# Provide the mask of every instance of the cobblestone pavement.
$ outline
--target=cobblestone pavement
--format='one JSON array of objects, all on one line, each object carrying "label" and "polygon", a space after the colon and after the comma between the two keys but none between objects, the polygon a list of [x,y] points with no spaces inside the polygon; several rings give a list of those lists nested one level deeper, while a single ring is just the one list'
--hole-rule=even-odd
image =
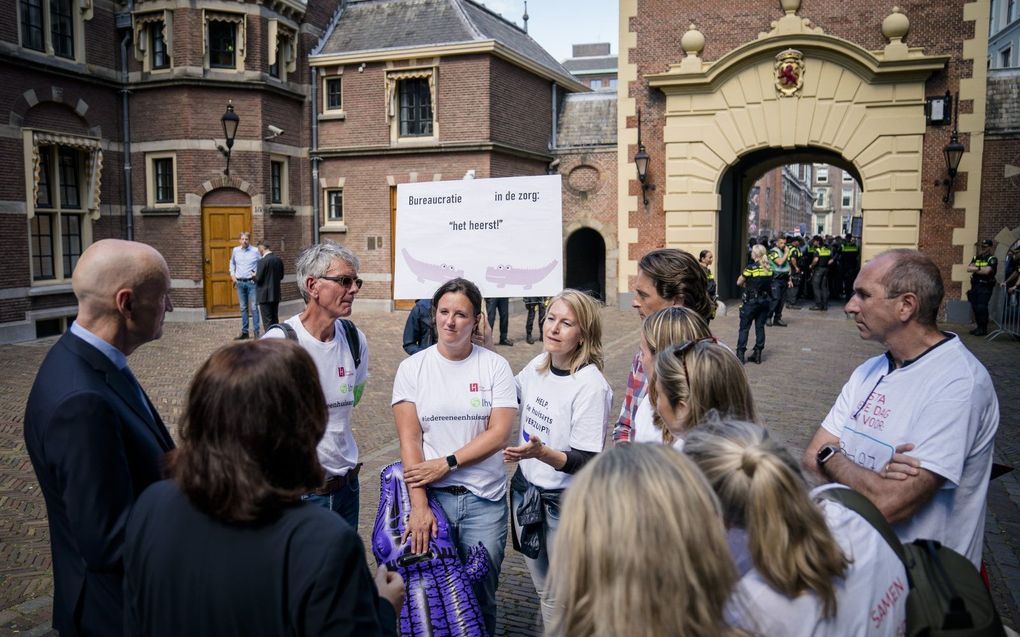
[{"label": "cobblestone pavement", "polygon": [[[0,635],[50,635],[52,576],[44,505],[23,445],[22,426],[25,401],[40,362],[55,338],[0,347],[0,576]],[[761,413],[771,430],[799,455],[856,364],[882,350],[878,345],[861,341],[852,323],[836,308],[824,315],[788,309],[789,328],[768,328],[764,365],[748,365],[747,369]],[[404,355],[399,343],[406,314],[355,314],[355,318],[371,342],[371,378],[364,402],[356,409],[355,432],[364,462],[360,534],[369,537],[378,501],[375,477],[381,468],[399,457],[389,403],[394,371]],[[132,368],[173,432],[181,416],[188,382],[202,360],[237,333],[237,321],[167,324],[162,340],[145,345],[131,357]],[[995,480],[990,491],[985,553],[997,605],[1009,625],[1020,624],[1020,470]],[[989,369],[998,393],[1002,416],[996,448],[996,462],[1020,467],[1020,396],[1013,371],[1020,356],[1020,343],[1004,338],[991,342],[964,335],[964,341]],[[541,633],[536,597],[521,556],[508,547],[499,589],[499,635],[536,635]],[[605,373],[616,393],[616,410],[622,398],[628,366],[637,346],[638,319],[633,310],[604,309],[607,362]],[[510,334],[517,345],[497,348],[517,371],[540,350],[540,344],[526,345],[523,336],[523,315],[515,315]],[[736,342],[737,320],[733,311],[713,322],[714,333],[731,345]],[[948,327],[966,333],[965,325]]]}]

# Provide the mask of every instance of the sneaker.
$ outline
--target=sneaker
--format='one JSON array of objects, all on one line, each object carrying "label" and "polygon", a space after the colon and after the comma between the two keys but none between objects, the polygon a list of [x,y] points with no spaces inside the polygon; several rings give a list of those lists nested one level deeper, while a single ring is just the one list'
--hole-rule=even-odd
[{"label": "sneaker", "polygon": [[784,327],[788,326],[788,324],[780,319],[776,319],[772,322],[774,326],[779,326]]},{"label": "sneaker", "polygon": [[512,340],[508,338],[505,338],[500,340],[498,344],[504,346],[513,346],[514,344]]},{"label": "sneaker", "polygon": [[235,340],[245,340],[249,338],[249,337],[248,333],[243,332],[233,339]]},{"label": "sneaker", "polygon": [[526,341],[530,346],[530,344],[534,344],[535,341],[533,337],[529,334],[526,337]]},{"label": "sneaker", "polygon": [[772,319],[767,319],[765,325],[770,327],[773,326],[773,322]]}]

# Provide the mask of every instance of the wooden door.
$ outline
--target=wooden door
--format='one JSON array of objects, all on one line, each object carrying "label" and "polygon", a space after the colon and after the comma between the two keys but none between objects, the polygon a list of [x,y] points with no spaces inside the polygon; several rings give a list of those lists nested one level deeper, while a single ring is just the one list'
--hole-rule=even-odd
[{"label": "wooden door", "polygon": [[204,207],[203,212],[204,277],[204,294],[206,311],[209,318],[240,316],[240,310],[235,289],[232,284],[229,272],[231,250],[238,245],[238,238],[242,231],[251,231],[251,207]]},{"label": "wooden door", "polygon": [[[396,186],[390,186],[390,193],[391,223],[390,227],[391,231],[390,235],[391,263],[391,273],[395,273],[395,239],[396,211],[397,201],[396,196],[397,190]],[[409,310],[413,308],[416,300],[398,300],[394,299],[394,308],[400,310]],[[391,276],[391,298],[393,298],[394,284],[394,280]]]}]

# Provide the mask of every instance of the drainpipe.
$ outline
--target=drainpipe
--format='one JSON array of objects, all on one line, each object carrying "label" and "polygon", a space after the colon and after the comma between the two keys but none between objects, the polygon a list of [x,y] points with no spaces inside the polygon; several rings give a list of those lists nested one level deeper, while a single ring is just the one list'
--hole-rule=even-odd
[{"label": "drainpipe", "polygon": [[[130,241],[134,239],[132,170],[129,113],[129,97],[128,46],[132,38],[132,33],[129,27],[125,32],[120,44],[121,58],[122,86],[121,92],[122,100],[122,125],[123,165],[126,214],[126,239]],[[128,8],[128,16],[133,7],[133,1]]]},{"label": "drainpipe", "polygon": [[310,154],[311,168],[311,183],[313,221],[312,228],[314,245],[320,242],[319,222],[319,205],[320,201],[318,167],[320,160],[318,156],[318,134],[317,67],[310,67],[311,77],[310,99],[311,103],[310,111],[311,123],[311,150]]}]

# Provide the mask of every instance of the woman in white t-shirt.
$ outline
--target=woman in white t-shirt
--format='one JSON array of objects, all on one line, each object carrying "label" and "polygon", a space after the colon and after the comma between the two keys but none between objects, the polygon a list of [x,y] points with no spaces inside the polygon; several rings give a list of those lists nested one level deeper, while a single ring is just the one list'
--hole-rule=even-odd
[{"label": "woman in white t-shirt", "polygon": [[559,520],[559,498],[576,472],[603,449],[613,392],[602,374],[601,319],[597,302],[583,292],[567,288],[552,299],[542,327],[544,353],[534,358],[516,377],[520,401],[520,437],[517,445],[504,450],[504,462],[520,462],[511,482],[511,518],[515,547],[523,553],[541,603],[543,620],[548,626],[553,617],[555,602],[547,592],[545,584],[549,563],[549,551]]},{"label": "woman in white t-shirt", "polygon": [[411,551],[416,554],[427,552],[431,538],[437,535],[437,522],[428,505],[429,494],[441,505],[462,559],[466,559],[469,550],[481,543],[489,553],[490,567],[487,575],[474,587],[490,635],[495,633],[496,592],[507,533],[506,479],[500,452],[506,445],[517,409],[517,397],[512,371],[506,360],[492,351],[473,344],[472,337],[480,332],[482,294],[472,282],[457,278],[441,285],[433,297],[433,324],[437,334],[436,344],[405,359],[399,367],[394,382],[392,401],[406,483],[410,491],[411,507],[407,530]]},{"label": "woman in white t-shirt", "polygon": [[907,580],[902,563],[880,534],[864,518],[838,503],[820,496],[829,486],[809,492],[796,460],[760,426],[735,420],[710,418],[688,435],[684,451],[700,468],[719,497],[729,534],[729,542],[741,579],[727,614],[732,624],[759,635],[793,637],[840,635],[891,637],[905,633]]},{"label": "woman in white t-shirt", "polygon": [[683,446],[668,429],[664,427],[661,419],[655,412],[655,358],[657,354],[675,344],[703,339],[712,337],[707,322],[698,314],[686,308],[676,306],[665,308],[650,315],[643,321],[641,333],[640,348],[641,364],[648,378],[648,390],[642,398],[635,415],[631,442],[658,443],[674,445],[679,451]]},{"label": "woman in white t-shirt", "polygon": [[684,441],[689,431],[703,421],[711,410],[741,420],[756,422],[757,418],[752,392],[744,368],[732,351],[712,338],[688,341],[667,347],[657,355],[652,365],[654,382],[650,386],[649,394],[658,420],[663,426],[663,437],[671,436],[675,448],[683,451]]}]

